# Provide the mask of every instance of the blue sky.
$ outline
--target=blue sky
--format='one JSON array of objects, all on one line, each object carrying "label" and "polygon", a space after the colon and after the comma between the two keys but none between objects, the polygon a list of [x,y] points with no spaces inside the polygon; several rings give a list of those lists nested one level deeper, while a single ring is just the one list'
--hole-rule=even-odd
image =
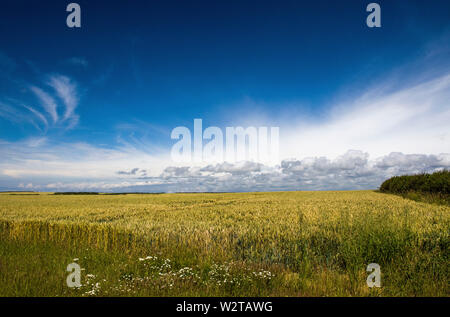
[{"label": "blue sky", "polygon": [[[381,7],[382,28],[368,28],[365,22],[367,1],[80,1],[82,22],[81,29],[70,29],[65,25],[67,1],[2,1],[0,15],[0,146],[3,156],[0,160],[0,189],[69,190],[76,189],[165,191],[202,190],[342,189],[373,188],[385,177],[393,174],[448,167],[450,148],[447,119],[449,115],[450,33],[450,3],[446,1],[378,1]],[[194,118],[202,118],[205,126],[267,125],[280,127],[281,162],[276,168],[242,163],[237,167],[216,165],[205,171],[206,166],[178,166],[167,158],[174,141],[170,139],[170,131],[177,126],[192,127]],[[382,169],[379,162],[394,157],[394,162]],[[287,170],[286,166],[303,166],[299,169]],[[236,169],[246,173],[244,179],[236,173]]]}]

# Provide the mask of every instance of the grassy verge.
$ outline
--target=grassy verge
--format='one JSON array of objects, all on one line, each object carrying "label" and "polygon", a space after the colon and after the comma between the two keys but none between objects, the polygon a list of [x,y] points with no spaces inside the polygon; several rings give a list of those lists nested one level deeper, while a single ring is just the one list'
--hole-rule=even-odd
[{"label": "grassy verge", "polygon": [[[32,235],[3,235],[0,244],[0,296],[449,296],[448,281],[448,255],[442,251],[448,250],[448,245],[439,245],[430,241],[420,247],[420,254],[413,241],[418,238],[405,230],[388,238],[389,232],[372,232],[372,239],[359,246],[354,240],[339,247],[339,251],[324,258],[321,253],[331,246],[332,241],[315,241],[313,249],[305,251],[304,257],[299,259],[299,265],[294,267],[266,262],[254,262],[246,260],[216,261],[212,259],[188,257],[183,252],[166,254],[135,244],[120,244],[109,246],[101,242],[102,238],[97,241],[86,239],[74,245],[67,234],[64,239],[49,239],[46,233],[47,240],[32,238]],[[364,257],[377,257],[382,260],[382,288],[367,288]],[[82,268],[82,287],[77,290],[66,287],[67,265],[73,262],[79,263]],[[343,261],[339,265],[331,259],[337,256],[341,252]],[[100,228],[96,228],[99,237],[106,237]],[[365,254],[370,249],[380,254]],[[394,257],[390,252],[398,253]],[[42,238],[42,223],[40,233]]]},{"label": "grassy verge", "polygon": [[[1,240],[0,245],[0,281],[3,285],[0,289],[0,296],[245,296],[269,296],[280,282],[273,273],[256,266],[250,267],[237,262],[231,262],[216,264],[188,266],[179,261],[156,255],[141,258],[132,253],[115,252],[100,250],[96,248],[69,248],[57,243],[33,243],[21,240]],[[66,278],[69,273],[65,271],[67,264],[75,262],[82,266],[81,282],[82,286],[78,288],[70,288],[66,286]]]},{"label": "grassy verge", "polygon": [[450,195],[437,194],[429,193],[418,192],[414,191],[412,191],[405,193],[399,195],[402,196],[402,197],[413,200],[418,202],[422,202],[440,205],[445,205],[450,206]]}]

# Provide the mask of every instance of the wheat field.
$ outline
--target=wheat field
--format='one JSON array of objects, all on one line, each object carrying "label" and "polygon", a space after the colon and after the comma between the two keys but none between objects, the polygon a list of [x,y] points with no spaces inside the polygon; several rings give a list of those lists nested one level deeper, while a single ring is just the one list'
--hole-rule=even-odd
[{"label": "wheat field", "polygon": [[[449,281],[450,207],[417,202],[396,196],[369,191],[328,191],[323,192],[219,193],[180,194],[70,195],[11,193],[0,193],[0,296],[450,296]],[[82,287],[73,289],[66,286],[66,266],[74,261],[82,267]],[[381,270],[381,287],[369,288],[366,283],[368,263],[379,263]]]}]

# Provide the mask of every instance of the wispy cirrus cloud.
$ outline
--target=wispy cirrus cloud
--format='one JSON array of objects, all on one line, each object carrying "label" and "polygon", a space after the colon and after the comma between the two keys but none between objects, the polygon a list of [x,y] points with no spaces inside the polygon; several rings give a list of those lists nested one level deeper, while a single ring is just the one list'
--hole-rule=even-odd
[{"label": "wispy cirrus cloud", "polygon": [[29,106],[25,105],[23,105],[23,106],[36,116],[44,125],[46,130],[48,127],[48,122],[46,118],[42,113],[35,109]]},{"label": "wispy cirrus cloud", "polygon": [[50,115],[55,124],[58,120],[57,105],[53,97],[52,97],[41,89],[35,86],[31,86],[30,88],[33,93],[37,96],[46,112]]},{"label": "wispy cirrus cloud", "polygon": [[[16,77],[8,79],[7,93],[1,90],[0,101],[0,117],[15,123],[27,123],[32,125],[41,132],[45,132],[50,128],[60,128],[71,129],[77,125],[79,118],[75,111],[79,103],[79,98],[78,85],[73,79],[68,76],[57,74],[45,75],[36,67],[34,63],[27,61],[26,63],[39,78],[43,78],[41,82],[30,83],[26,80]],[[0,50],[0,75],[7,75],[17,67],[18,63]],[[87,61],[82,58],[71,58],[71,62],[87,66]],[[22,93],[29,90],[38,101],[38,105],[32,100],[27,100],[27,96]]]},{"label": "wispy cirrus cloud", "polygon": [[[41,131],[46,131],[50,128],[59,128],[70,129],[76,126],[79,120],[79,116],[75,112],[79,102],[78,86],[75,81],[67,76],[58,75],[47,76],[49,79],[40,86],[37,84],[28,85],[27,89],[32,92],[33,96],[38,100],[39,107],[35,106],[33,102],[28,102],[6,97],[2,98],[0,105],[0,116],[12,122],[21,123],[28,122],[37,128]],[[43,124],[44,130],[40,129]],[[43,87],[48,87],[45,91]],[[37,125],[37,121],[41,123]]]},{"label": "wispy cirrus cloud", "polygon": [[55,75],[50,77],[48,84],[54,89],[57,95],[63,102],[65,106],[65,111],[63,117],[63,121],[70,119],[72,121],[71,125],[77,124],[78,120],[78,115],[75,114],[75,110],[78,104],[79,97],[78,96],[76,83],[67,76],[59,75]]},{"label": "wispy cirrus cloud", "polygon": [[17,101],[13,100],[8,100],[8,103],[0,102],[0,117],[12,122],[19,124],[27,123],[32,125],[38,130],[42,132],[46,131],[48,127],[48,122],[45,116],[41,112],[30,106],[24,105]]}]

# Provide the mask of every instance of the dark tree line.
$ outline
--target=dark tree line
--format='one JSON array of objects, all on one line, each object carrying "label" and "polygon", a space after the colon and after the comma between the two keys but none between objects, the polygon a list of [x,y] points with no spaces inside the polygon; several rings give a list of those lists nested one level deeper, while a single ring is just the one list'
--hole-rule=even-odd
[{"label": "dark tree line", "polygon": [[425,173],[413,175],[395,176],[383,182],[380,187],[380,191],[383,192],[398,194],[404,194],[410,192],[415,192],[445,195],[449,195],[450,191],[450,170],[443,170],[431,174]]}]

